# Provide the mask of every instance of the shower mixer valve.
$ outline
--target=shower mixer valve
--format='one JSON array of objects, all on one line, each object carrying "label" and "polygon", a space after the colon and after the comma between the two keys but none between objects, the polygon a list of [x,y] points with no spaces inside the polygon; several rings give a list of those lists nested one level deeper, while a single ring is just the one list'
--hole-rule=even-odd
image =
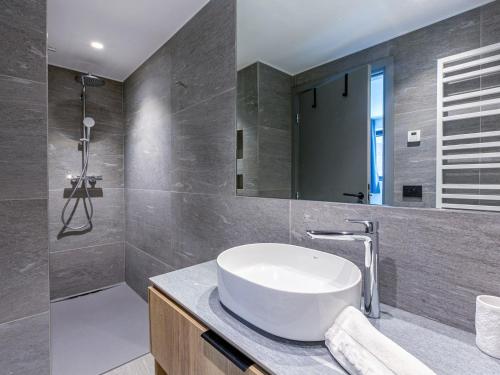
[{"label": "shower mixer valve", "polygon": [[[102,181],[104,177],[100,176],[95,176],[91,175],[93,176],[86,176],[84,179],[87,184],[88,182],[93,189],[98,181]],[[76,176],[68,175],[67,177],[71,182],[72,185],[76,185],[78,182],[80,178],[80,176]]]},{"label": "shower mixer valve", "polygon": [[[89,150],[91,143],[91,130],[96,125],[96,121],[86,113],[87,101],[86,91],[87,87],[100,87],[105,85],[105,80],[89,73],[87,74],[80,74],[75,77],[82,87],[81,96],[80,96],[82,108],[81,137],[78,146],[78,150],[82,152],[82,168],[79,176],[74,176],[69,173],[66,177],[72,184],[71,192],[67,198],[61,213],[61,221],[63,225],[63,231],[68,229],[73,231],[88,230],[92,230],[92,219],[94,214],[94,210],[91,193],[89,192],[88,185],[94,189],[97,181],[102,180],[102,176],[87,175],[90,156]],[[87,219],[85,224],[72,227],[71,222],[74,212],[77,208],[80,198],[84,199],[84,207]],[[73,207],[71,215],[66,215],[66,212],[73,198],[77,198]]]}]

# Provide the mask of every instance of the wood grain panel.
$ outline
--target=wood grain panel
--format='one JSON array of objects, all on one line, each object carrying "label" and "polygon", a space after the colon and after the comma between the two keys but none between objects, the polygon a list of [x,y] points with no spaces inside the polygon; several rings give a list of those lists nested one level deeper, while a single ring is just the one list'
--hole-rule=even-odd
[{"label": "wood grain panel", "polygon": [[167,375],[167,374],[156,360],[155,362],[155,375]]},{"label": "wood grain panel", "polygon": [[178,305],[153,287],[149,287],[149,294],[151,352],[155,358],[157,375],[167,374],[172,375],[240,375],[244,374],[265,375],[255,364],[243,372],[213,347],[199,336],[209,330]]}]

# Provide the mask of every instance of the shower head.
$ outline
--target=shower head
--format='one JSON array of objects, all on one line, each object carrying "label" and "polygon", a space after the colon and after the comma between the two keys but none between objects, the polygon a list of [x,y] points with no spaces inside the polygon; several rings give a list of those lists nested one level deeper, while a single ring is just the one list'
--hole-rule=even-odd
[{"label": "shower head", "polygon": [[83,86],[94,87],[98,87],[103,86],[105,85],[105,81],[101,78],[88,73],[89,74],[82,74],[78,76],[75,77],[77,81],[81,83]]},{"label": "shower head", "polygon": [[83,121],[84,126],[88,128],[92,128],[95,124],[95,120],[91,117],[85,117]]}]

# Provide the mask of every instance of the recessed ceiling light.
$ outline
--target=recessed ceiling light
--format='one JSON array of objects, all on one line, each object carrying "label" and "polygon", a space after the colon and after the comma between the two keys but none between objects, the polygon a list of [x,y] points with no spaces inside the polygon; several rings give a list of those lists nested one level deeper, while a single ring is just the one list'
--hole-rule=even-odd
[{"label": "recessed ceiling light", "polygon": [[105,46],[101,43],[96,41],[92,41],[90,44],[93,48],[98,49],[103,49],[104,47]]}]

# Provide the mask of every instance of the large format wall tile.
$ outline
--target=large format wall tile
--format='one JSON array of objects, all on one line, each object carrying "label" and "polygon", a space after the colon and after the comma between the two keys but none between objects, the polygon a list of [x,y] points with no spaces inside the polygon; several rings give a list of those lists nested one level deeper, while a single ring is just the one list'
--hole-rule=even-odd
[{"label": "large format wall tile", "polygon": [[[359,219],[376,220],[380,222],[380,233],[381,263],[392,263],[391,258],[399,253],[404,253],[408,220],[402,211],[395,209],[387,209],[387,215],[380,211],[380,209],[372,206],[329,203],[323,202],[291,201],[291,244],[298,244],[337,254],[347,258],[354,262],[362,269],[364,262],[364,248],[359,244],[351,242],[312,240],[306,235],[306,230],[328,230],[337,229],[341,230],[364,229],[359,225],[346,223],[344,219]],[[381,294],[384,296],[384,289]]]},{"label": "large format wall tile", "polygon": [[47,96],[46,43],[46,0],[0,1],[0,200],[0,373],[16,375],[50,375],[49,346],[49,265],[47,229],[48,216],[47,208]]},{"label": "large format wall tile", "polygon": [[289,204],[288,200],[266,199],[257,199],[243,197],[189,194],[182,194],[181,215],[181,222],[178,229],[180,233],[180,246],[175,249],[174,258],[167,263],[177,268],[184,267],[214,259],[223,251],[231,247],[248,243],[265,242],[272,242],[287,243],[289,239]]},{"label": "large format wall tile", "polygon": [[46,112],[46,84],[23,79],[0,75],[0,199],[47,198],[47,164],[46,133],[47,129]]},{"label": "large format wall tile", "polygon": [[[473,330],[474,296],[481,293],[498,294],[499,277],[498,220],[495,214],[449,212],[408,208],[373,207],[358,205],[235,197],[231,187],[234,182],[234,140],[226,139],[223,130],[228,129],[234,138],[235,85],[234,37],[235,33],[234,0],[213,0],[125,82],[127,137],[125,145],[126,191],[126,279],[143,297],[149,276],[213,259],[222,251],[236,245],[257,242],[278,242],[302,245],[341,255],[363,267],[364,248],[355,242],[311,241],[305,234],[306,229],[353,229],[352,225],[344,223],[345,218],[371,219],[380,221],[380,289],[383,302],[468,330]],[[395,138],[400,162],[396,167],[396,202],[403,203],[400,194],[401,185],[424,180],[424,201],[412,204],[427,205],[434,201],[434,174],[436,86],[436,59],[479,46],[481,29],[483,41],[486,28],[495,34],[495,12],[483,13],[481,28],[478,10],[474,10],[402,37],[399,41],[389,41],[313,69],[293,78],[296,85],[314,81],[356,66],[391,57],[402,66],[395,69]],[[407,130],[422,129],[422,146],[410,149],[406,143]],[[270,147],[282,153],[288,152],[269,137]],[[241,101],[252,107],[252,94],[240,96]],[[249,111],[250,116],[241,120],[246,123],[258,115]],[[498,2],[483,9],[496,10]],[[443,43],[442,35],[449,37],[449,43]],[[460,126],[474,127],[479,125],[468,123]],[[273,121],[265,114],[266,121]]]},{"label": "large format wall tile", "polygon": [[86,230],[79,234],[68,230],[61,234],[62,223],[58,222],[49,224],[50,251],[55,252],[62,251],[90,246],[113,243],[123,241],[124,237],[124,222],[123,218],[116,218],[118,219],[102,220],[97,220],[93,221],[92,231]]},{"label": "large format wall tile", "polygon": [[[94,207],[93,225],[92,230],[83,232],[68,230],[62,231],[63,227],[61,220],[61,212],[67,200],[64,196],[64,190],[51,190],[49,194],[49,233],[50,249],[52,252],[123,241],[124,233],[124,208],[123,189],[102,189],[102,196],[92,198],[92,202]],[[82,199],[80,200],[73,216],[70,224],[75,227],[86,223],[87,221]],[[77,200],[73,199],[65,213],[68,218]]]},{"label": "large format wall tile", "polygon": [[236,59],[235,39],[236,1],[218,0],[212,0],[171,39],[172,47],[172,71],[173,85],[171,86],[172,112],[176,112],[236,86],[236,73],[235,69]]},{"label": "large format wall tile", "polygon": [[259,126],[284,130],[290,132],[291,128],[292,91],[292,76],[282,72],[263,63],[258,63],[259,75],[258,79],[259,91],[258,105],[259,115]]},{"label": "large format wall tile", "polygon": [[175,193],[160,191],[136,190],[126,189],[126,241],[131,244],[160,260],[168,264],[175,256],[174,252],[180,245],[179,229],[180,213],[180,195]]},{"label": "large format wall tile", "polygon": [[127,190],[127,242],[176,269],[213,259],[221,252],[231,247],[253,242],[288,242],[289,233],[288,224],[288,201],[268,199],[256,200],[250,198],[238,197],[138,190],[133,191]]},{"label": "large format wall tile", "polygon": [[348,258],[362,267],[364,250],[361,244],[340,241],[310,240],[304,232],[309,229],[354,229],[360,227],[343,222],[347,218],[358,218],[376,220],[380,221],[380,285],[382,302],[468,330],[473,330],[474,324],[475,296],[482,294],[498,294],[500,255],[497,250],[500,225],[495,214],[409,209],[403,209],[314,202],[291,202],[292,243],[299,244],[333,253]]},{"label": "large format wall tile", "polygon": [[[88,175],[103,176],[102,180],[98,182],[96,186],[103,188],[114,188],[123,187],[123,155],[101,155],[93,154],[94,159],[89,160]],[[55,157],[49,157],[49,170],[50,168],[49,180],[50,188],[55,189],[68,188],[72,186],[67,178],[68,175],[79,176],[81,171],[81,153],[79,156],[76,152],[65,157],[62,155]],[[53,147],[53,131],[49,132],[49,147]]]},{"label": "large format wall tile", "polygon": [[482,7],[481,8],[481,46],[486,46],[492,44],[498,43],[500,40],[500,1],[494,1]]},{"label": "large format wall tile", "polygon": [[245,130],[249,128],[254,128],[258,126],[258,68],[259,64],[256,63],[242,69],[237,72],[237,126],[238,130]]},{"label": "large format wall tile", "polygon": [[[80,175],[82,161],[79,143],[81,136],[82,109],[80,96],[82,88],[80,83],[75,78],[81,73],[53,66],[49,66],[48,82],[49,104],[49,183],[50,189],[58,189],[71,187],[66,178],[67,174]],[[103,180],[98,182],[98,187],[111,188],[123,187],[124,182],[123,159],[123,142],[124,120],[122,108],[122,83],[106,79],[103,87],[88,87],[87,92],[87,115],[95,118],[96,124],[91,133],[91,142],[90,146],[91,156],[89,163],[88,174],[103,175]]]},{"label": "large format wall tile", "polygon": [[50,271],[51,299],[55,299],[78,294],[116,284],[120,282],[124,281],[124,263],[125,259],[123,241],[118,243],[65,251],[50,254]]},{"label": "large format wall tile", "polygon": [[0,367],[2,374],[17,375],[50,375],[49,332],[49,312],[0,325],[0,360]]},{"label": "large format wall tile", "polygon": [[149,278],[155,276],[169,272],[173,270],[172,266],[167,265],[148,254],[125,242],[125,277],[126,283],[138,293],[143,299],[147,301],[147,289],[150,284]]},{"label": "large format wall tile", "polygon": [[21,2],[7,0],[1,2],[0,13],[0,23],[16,24],[23,23],[25,27],[41,32],[45,32],[46,26],[46,0],[33,0]]},{"label": "large format wall tile", "polygon": [[46,82],[46,1],[42,0],[32,0],[34,1],[16,2],[13,1],[9,2],[2,1],[0,13],[0,34],[2,37],[0,40],[0,50],[4,52],[0,56],[0,75],[6,75],[30,80],[40,82]]},{"label": "large format wall tile", "polygon": [[155,108],[161,110],[171,113],[171,89],[173,84],[171,76],[172,64],[171,58],[172,52],[171,43],[171,39],[161,47],[142,65],[134,72],[130,75],[124,83],[124,108],[126,112],[126,116],[129,117],[134,113],[145,110],[149,102],[153,103],[157,100],[161,99],[164,108]]},{"label": "large format wall tile", "polygon": [[[117,187],[116,189],[88,190],[94,192],[97,196],[91,199],[94,207],[94,214],[93,219],[97,221],[106,220],[116,220],[123,219],[125,214],[124,205],[123,189]],[[49,223],[54,224],[61,224],[61,213],[64,205],[67,201],[66,197],[71,193],[71,189],[58,189],[49,191]],[[86,222],[86,216],[82,201],[80,201],[78,207],[73,216],[73,224],[78,225]],[[76,201],[72,201],[72,203],[68,206],[70,211]]]},{"label": "large format wall tile", "polygon": [[28,200],[0,201],[0,243],[0,323],[40,313],[48,310],[48,254],[47,231],[47,200]]},{"label": "large format wall tile", "polygon": [[227,92],[195,105],[174,115],[172,121],[173,127],[172,136],[175,141],[175,152],[173,166],[177,172],[176,180],[171,189],[177,191],[210,194],[222,193],[233,194],[235,187],[235,114],[232,106],[227,105],[235,101],[235,89]]},{"label": "large format wall tile", "polygon": [[125,187],[135,189],[147,189],[168,190],[173,184],[177,172],[172,161],[174,147],[171,135],[171,115],[165,107],[167,103],[161,98],[152,99],[144,102],[141,106],[141,110],[127,116],[127,131],[125,137],[125,152],[124,156],[125,174]]},{"label": "large format wall tile", "polygon": [[243,153],[242,158],[237,160],[237,174],[242,176],[243,184],[238,191],[239,195],[291,198],[291,151],[292,129],[291,125],[292,105],[292,77],[261,62],[257,62],[237,72],[238,79],[237,98],[237,130],[242,132],[243,141],[242,148]]},{"label": "large format wall tile", "polygon": [[[124,277],[124,261],[123,244],[125,215],[123,194],[124,178],[124,144],[123,83],[106,79],[103,87],[87,87],[87,116],[93,117],[96,123],[91,132],[90,155],[88,175],[101,175],[103,180],[97,182],[97,187],[102,189],[92,198],[94,213],[91,230],[75,231],[69,229],[62,231],[61,213],[71,187],[66,175],[79,175],[81,171],[82,155],[80,144],[82,122],[81,83],[76,79],[81,73],[71,70],[53,66],[48,66],[48,118],[49,208],[49,238],[51,255],[51,298],[59,298],[92,290],[122,281]],[[70,225],[75,226],[83,225],[87,221],[81,198]],[[68,215],[77,200],[73,199],[69,206]]]},{"label": "large format wall tile", "polygon": [[[409,216],[406,256],[400,258],[401,268],[417,271],[418,281],[423,284],[425,278],[434,279],[434,283],[427,283],[427,287],[419,287],[412,299],[407,293],[400,300],[402,305],[411,306],[416,309],[420,309],[420,313],[449,324],[470,330],[474,328],[475,299],[477,295],[484,294],[498,295],[500,291],[500,253],[498,249],[500,226],[497,213],[476,213],[423,210],[418,210]],[[443,300],[447,301],[444,305]]]},{"label": "large format wall tile", "polygon": [[[40,162],[47,153],[47,124],[46,95],[44,91],[43,85],[15,79],[9,79],[5,77],[1,79],[2,83],[12,86],[17,86],[15,92],[15,96],[0,98],[0,117],[1,121],[0,130],[0,154],[1,160],[14,162],[36,161]],[[29,93],[22,93],[29,86]],[[5,80],[11,80],[6,84]],[[0,91],[4,91],[3,87]]]}]

